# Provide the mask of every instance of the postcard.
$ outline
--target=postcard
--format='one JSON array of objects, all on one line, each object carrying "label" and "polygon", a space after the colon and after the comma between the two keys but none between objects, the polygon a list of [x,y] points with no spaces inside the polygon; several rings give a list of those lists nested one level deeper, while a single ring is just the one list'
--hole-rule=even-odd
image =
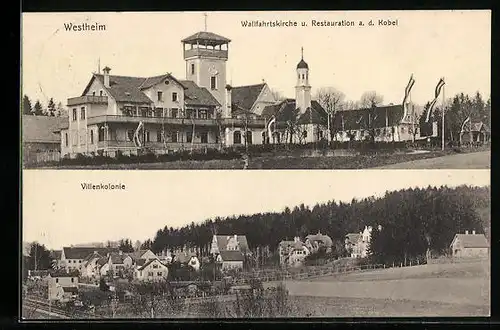
[{"label": "postcard", "polygon": [[74,169],[297,169],[428,168],[490,169],[491,115],[490,83],[491,59],[491,11],[448,11],[221,12],[24,13],[22,17],[22,86],[23,167],[29,168]]}]

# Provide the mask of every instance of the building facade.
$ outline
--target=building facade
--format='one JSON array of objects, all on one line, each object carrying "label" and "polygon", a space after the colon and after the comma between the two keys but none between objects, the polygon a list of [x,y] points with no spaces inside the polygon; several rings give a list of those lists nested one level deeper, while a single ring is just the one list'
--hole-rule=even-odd
[{"label": "building facade", "polygon": [[464,234],[456,234],[450,246],[452,252],[452,256],[457,258],[480,257],[487,257],[489,254],[489,244],[484,234],[477,234],[473,230],[470,234],[467,230]]}]

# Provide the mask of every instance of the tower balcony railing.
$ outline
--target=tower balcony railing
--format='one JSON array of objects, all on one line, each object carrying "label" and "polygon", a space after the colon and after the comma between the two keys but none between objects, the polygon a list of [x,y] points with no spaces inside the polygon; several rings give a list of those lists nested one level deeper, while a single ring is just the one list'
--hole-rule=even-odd
[{"label": "tower balcony railing", "polygon": [[188,49],[184,50],[184,58],[187,58],[199,56],[204,56],[213,57],[221,59],[228,59],[228,51],[226,50],[211,49],[201,48],[194,48],[192,49]]},{"label": "tower balcony railing", "polygon": [[84,95],[84,96],[75,97],[71,98],[68,98],[67,103],[68,107],[69,106],[92,103],[93,104],[108,104],[108,98],[109,97],[105,96]]}]

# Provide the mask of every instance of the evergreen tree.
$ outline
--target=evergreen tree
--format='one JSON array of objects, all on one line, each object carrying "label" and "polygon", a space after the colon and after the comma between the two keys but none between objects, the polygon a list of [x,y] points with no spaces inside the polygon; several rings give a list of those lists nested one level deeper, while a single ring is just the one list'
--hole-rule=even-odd
[{"label": "evergreen tree", "polygon": [[49,103],[48,101],[47,111],[47,115],[50,116],[56,116],[56,106],[54,102],[53,98],[50,98]]},{"label": "evergreen tree", "polygon": [[42,105],[38,99],[35,103],[33,110],[33,114],[39,116],[45,115],[44,114],[44,113]]},{"label": "evergreen tree", "polygon": [[31,115],[34,113],[32,113],[33,111],[31,101],[27,95],[24,95],[22,105],[22,114],[27,115]]},{"label": "evergreen tree", "polygon": [[30,245],[29,257],[28,262],[28,268],[31,270],[47,270],[51,268],[52,264],[52,260],[49,249],[48,251],[45,246],[36,242],[35,242]]}]

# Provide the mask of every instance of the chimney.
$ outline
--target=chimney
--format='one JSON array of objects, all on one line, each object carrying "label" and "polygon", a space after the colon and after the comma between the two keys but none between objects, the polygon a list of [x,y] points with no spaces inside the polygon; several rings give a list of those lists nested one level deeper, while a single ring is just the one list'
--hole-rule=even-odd
[{"label": "chimney", "polygon": [[473,230],[472,233],[474,236],[476,234],[475,230]]},{"label": "chimney", "polygon": [[104,82],[104,86],[107,88],[111,87],[110,86],[109,76],[110,68],[106,66],[103,70]]},{"label": "chimney", "polygon": [[300,242],[300,238],[296,236],[295,238],[294,236],[294,242]]},{"label": "chimney", "polygon": [[226,109],[223,109],[223,117],[228,118],[232,117],[231,116],[232,108],[232,86],[228,84],[227,84],[225,88],[226,88],[225,99]]},{"label": "chimney", "polygon": [[468,229],[467,231],[466,229],[465,234],[468,235],[469,233]]}]

